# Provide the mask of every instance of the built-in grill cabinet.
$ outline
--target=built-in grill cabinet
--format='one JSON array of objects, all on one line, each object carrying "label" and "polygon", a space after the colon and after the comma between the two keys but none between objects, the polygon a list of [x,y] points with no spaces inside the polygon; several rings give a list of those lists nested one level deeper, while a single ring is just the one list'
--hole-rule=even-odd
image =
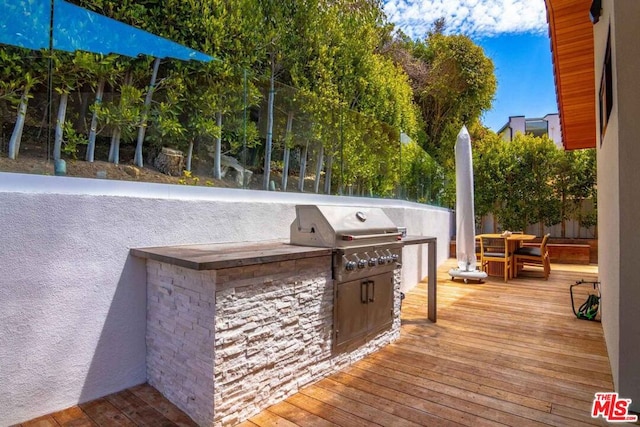
[{"label": "built-in grill cabinet", "polygon": [[401,266],[402,244],[398,228],[380,208],[357,207],[353,208],[333,206],[299,205],[296,209],[296,219],[291,225],[291,243],[310,246],[333,247],[332,269],[334,282],[334,314],[333,347],[334,351],[342,351],[352,346],[358,345],[392,325],[394,316],[394,286],[393,271]]},{"label": "built-in grill cabinet", "polygon": [[393,313],[394,292],[393,273],[390,272],[370,277],[336,284],[335,288],[334,329],[334,351],[341,351],[352,346],[358,346],[380,331],[388,328],[392,325],[394,312]]}]

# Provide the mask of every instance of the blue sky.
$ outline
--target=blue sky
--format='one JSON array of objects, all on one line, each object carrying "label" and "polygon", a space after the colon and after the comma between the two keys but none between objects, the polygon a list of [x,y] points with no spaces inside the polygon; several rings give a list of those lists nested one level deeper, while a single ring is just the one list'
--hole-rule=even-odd
[{"label": "blue sky", "polygon": [[469,35],[495,63],[498,86],[492,109],[483,115],[483,124],[496,131],[505,124],[510,116],[542,117],[547,114],[557,112],[557,108],[544,0],[384,0],[384,6],[388,19],[414,39],[422,38],[437,18],[444,17],[447,23],[447,33]]}]

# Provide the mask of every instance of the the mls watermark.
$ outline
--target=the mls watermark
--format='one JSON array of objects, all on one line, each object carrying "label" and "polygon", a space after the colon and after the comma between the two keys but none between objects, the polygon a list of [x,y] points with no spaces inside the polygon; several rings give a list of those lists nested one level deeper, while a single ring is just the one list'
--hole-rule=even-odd
[{"label": "the mls watermark", "polygon": [[595,394],[591,414],[592,418],[597,418],[601,416],[610,422],[636,422],[639,416],[628,413],[628,409],[632,399],[624,399],[619,397],[617,392],[600,392]]}]

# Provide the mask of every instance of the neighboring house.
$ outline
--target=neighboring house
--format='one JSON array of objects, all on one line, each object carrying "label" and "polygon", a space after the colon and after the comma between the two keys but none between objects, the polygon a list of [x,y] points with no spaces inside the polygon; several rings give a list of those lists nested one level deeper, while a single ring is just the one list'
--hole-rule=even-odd
[{"label": "neighboring house", "polygon": [[615,388],[622,398],[632,399],[631,410],[640,412],[640,279],[638,267],[640,263],[640,162],[640,59],[640,0],[546,0],[563,142],[566,149],[597,148],[599,255],[599,278],[602,284],[602,322]]},{"label": "neighboring house", "polygon": [[523,116],[510,116],[508,122],[497,132],[503,139],[508,142],[512,141],[517,132],[524,134],[532,134],[538,138],[546,134],[550,139],[554,141],[558,148],[563,148],[562,139],[562,135],[560,131],[560,121],[558,112],[552,114],[548,114],[541,118],[526,118]]}]

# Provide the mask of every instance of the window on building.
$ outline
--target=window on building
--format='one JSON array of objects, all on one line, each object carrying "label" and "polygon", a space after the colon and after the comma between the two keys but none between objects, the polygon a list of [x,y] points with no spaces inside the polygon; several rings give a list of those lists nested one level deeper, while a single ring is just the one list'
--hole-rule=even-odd
[{"label": "window on building", "polygon": [[601,136],[600,145],[602,144],[613,106],[613,87],[612,64],[611,52],[610,31],[607,40],[606,50],[599,93],[600,132]]},{"label": "window on building", "polygon": [[525,134],[532,134],[536,137],[540,137],[546,134],[548,135],[548,122],[545,120],[527,120],[525,124]]}]

